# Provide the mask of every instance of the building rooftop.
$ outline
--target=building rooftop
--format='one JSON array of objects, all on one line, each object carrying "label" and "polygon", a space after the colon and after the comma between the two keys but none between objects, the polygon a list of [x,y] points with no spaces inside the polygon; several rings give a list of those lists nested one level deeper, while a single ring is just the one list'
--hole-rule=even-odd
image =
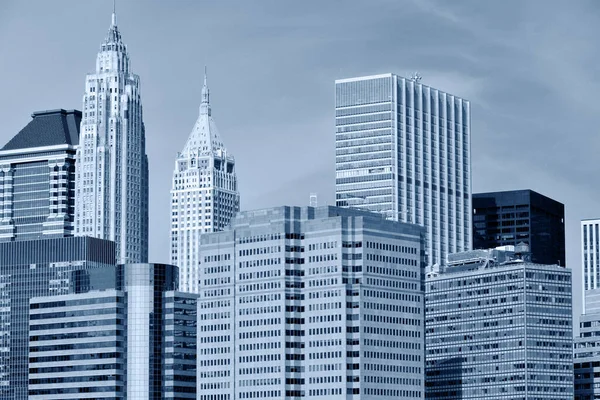
[{"label": "building rooftop", "polygon": [[56,110],[37,111],[32,114],[32,120],[0,150],[2,151],[41,147],[61,145],[69,145],[76,146],[79,142],[79,138],[80,124],[82,115],[81,111],[73,110],[56,109]]}]

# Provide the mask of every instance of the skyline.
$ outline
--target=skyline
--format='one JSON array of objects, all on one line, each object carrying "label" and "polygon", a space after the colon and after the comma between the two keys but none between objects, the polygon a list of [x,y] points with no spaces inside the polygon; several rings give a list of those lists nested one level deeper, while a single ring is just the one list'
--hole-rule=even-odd
[{"label": "skyline", "polygon": [[[156,1],[124,1],[117,5],[120,30],[131,54],[133,67],[141,78],[150,172],[150,261],[168,262],[169,192],[173,162],[197,115],[204,65],[208,65],[216,114],[223,139],[236,157],[242,211],[282,204],[307,205],[310,191],[319,193],[319,204],[334,204],[335,119],[334,114],[334,79],[391,72],[408,77],[417,69],[423,77],[422,83],[470,100],[472,108],[472,165],[473,193],[529,188],[566,204],[567,265],[574,270],[574,293],[581,287],[579,220],[600,216],[592,197],[599,191],[585,185],[594,179],[593,149],[600,139],[571,140],[572,132],[592,131],[599,106],[593,102],[595,65],[588,58],[600,56],[592,41],[600,25],[596,14],[600,6],[589,1],[574,4],[541,2],[486,4],[487,11],[477,2],[460,2],[451,10],[437,2],[378,2],[384,10],[350,2],[343,11],[332,4],[319,4],[320,8],[263,2],[273,15],[266,17],[263,9],[242,3],[233,12],[217,4],[180,1],[178,10]],[[48,109],[81,109],[84,74],[93,71],[93,58],[106,32],[112,10],[112,2],[79,3],[65,0],[61,8],[39,1],[26,3],[14,1],[0,3],[0,48],[13,62],[0,64],[5,90],[12,95],[2,98],[5,123],[0,140],[4,144],[29,121],[31,112]],[[575,330],[581,304],[575,301]],[[298,158],[288,165],[290,149]],[[253,79],[231,79],[236,73]],[[520,149],[509,141],[520,140]]]}]

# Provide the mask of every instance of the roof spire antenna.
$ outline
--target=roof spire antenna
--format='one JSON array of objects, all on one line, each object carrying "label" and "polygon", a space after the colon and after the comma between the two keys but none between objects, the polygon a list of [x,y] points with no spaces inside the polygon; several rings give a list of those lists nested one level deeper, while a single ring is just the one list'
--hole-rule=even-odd
[{"label": "roof spire antenna", "polygon": [[112,21],[112,25],[115,26],[116,26],[117,22],[116,15],[116,0],[113,0],[113,6]]},{"label": "roof spire antenna", "polygon": [[207,86],[207,67],[205,64],[204,71],[204,86]]}]

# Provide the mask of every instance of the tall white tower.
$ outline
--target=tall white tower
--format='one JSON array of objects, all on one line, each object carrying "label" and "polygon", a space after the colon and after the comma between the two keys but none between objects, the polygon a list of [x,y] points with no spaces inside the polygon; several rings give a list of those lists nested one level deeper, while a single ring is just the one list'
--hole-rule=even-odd
[{"label": "tall white tower", "polygon": [[80,144],[77,152],[76,171],[76,214],[75,219],[76,235],[96,237],[116,241],[118,263],[130,263],[147,262],[148,254],[148,164],[145,146],[145,132],[142,114],[139,77],[131,72],[129,55],[117,27],[116,15],[113,11],[111,26],[97,56],[95,73],[87,75],[80,135]]},{"label": "tall white tower", "polygon": [[239,198],[234,158],[226,149],[212,117],[205,69],[204,82],[199,116],[182,152],[178,153],[173,176],[171,195],[172,202],[171,211],[171,264],[179,266],[180,285],[179,290],[198,294],[199,287],[198,272],[200,259],[199,246],[201,233],[221,231],[228,225],[231,219],[239,209]]}]

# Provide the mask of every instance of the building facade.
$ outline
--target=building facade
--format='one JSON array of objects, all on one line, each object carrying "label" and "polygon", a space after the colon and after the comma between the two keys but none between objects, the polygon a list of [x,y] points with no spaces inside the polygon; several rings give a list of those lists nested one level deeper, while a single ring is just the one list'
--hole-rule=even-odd
[{"label": "building facade", "polygon": [[79,142],[79,133],[81,118],[81,112],[74,110],[54,110],[34,112],[30,122],[0,150],[0,241],[27,240],[74,235],[75,199],[75,161],[76,149]]},{"label": "building facade", "polygon": [[564,207],[562,203],[530,190],[517,190],[513,191],[482,193],[473,194],[473,248],[480,249],[485,249],[508,245],[517,245],[522,242],[528,244],[531,252],[531,261],[535,263],[566,265],[565,252],[565,240]]},{"label": "building facade", "polygon": [[91,287],[104,289],[77,292],[89,286],[82,283],[74,293],[58,296],[33,298],[30,303],[29,365],[29,398],[46,400],[71,398],[84,399],[110,398],[115,399],[196,399],[196,295],[174,291],[178,284],[177,267],[163,264],[125,264],[109,270],[105,269],[102,286],[95,282],[100,276],[85,275],[92,283]]},{"label": "building facade", "polygon": [[239,195],[235,170],[235,160],[232,154],[227,151],[220,136],[212,115],[209,93],[205,73],[199,116],[182,152],[178,154],[173,175],[171,195],[171,263],[180,267],[180,287],[182,291],[197,293],[199,289],[198,282],[199,278],[198,267],[200,260],[199,246],[201,234],[223,230],[239,209]]},{"label": "building facade", "polygon": [[325,399],[422,399],[424,395],[424,247],[424,229],[416,225],[389,221],[376,213],[333,207],[279,207],[271,209],[237,213],[226,231],[203,235],[201,239],[200,292],[198,303],[198,399],[205,400],[321,398]]},{"label": "building facade", "polygon": [[115,255],[114,243],[90,237],[68,237],[25,241],[0,242],[0,399],[28,400],[28,380],[29,302],[31,298],[39,296],[56,296],[69,293],[82,270],[101,270],[108,267],[114,267]]},{"label": "building facade", "polygon": [[587,219],[581,221],[582,283],[583,313],[580,317],[580,332],[579,337],[575,339],[574,359],[575,395],[575,400],[590,400],[600,398],[600,342],[598,338],[600,334],[600,236],[600,219]]},{"label": "building facade", "polygon": [[448,265],[437,273],[429,275],[426,282],[426,336],[427,340],[426,377],[426,397],[430,399],[501,399],[522,400],[569,399],[573,397],[573,348],[572,327],[571,270],[559,266],[534,264],[510,257],[497,250],[475,250],[449,256]]},{"label": "building facade", "polygon": [[392,74],[336,80],[336,205],[354,207],[381,213],[389,219],[423,225],[427,233],[425,246],[429,265],[445,263],[446,254],[472,249],[471,212],[470,105],[469,101],[422,84],[419,77],[408,79]]},{"label": "building facade", "polygon": [[131,71],[129,55],[116,24],[116,17],[114,13],[108,34],[98,53],[95,73],[87,74],[85,92],[83,99],[83,116],[81,124],[80,145],[77,150],[76,173],[76,195],[75,224],[76,234],[80,236],[91,236],[114,241],[117,247],[117,261],[121,264],[126,263],[147,262],[148,254],[148,163],[145,147],[145,130],[142,115],[142,106],[140,94],[140,78]]}]

